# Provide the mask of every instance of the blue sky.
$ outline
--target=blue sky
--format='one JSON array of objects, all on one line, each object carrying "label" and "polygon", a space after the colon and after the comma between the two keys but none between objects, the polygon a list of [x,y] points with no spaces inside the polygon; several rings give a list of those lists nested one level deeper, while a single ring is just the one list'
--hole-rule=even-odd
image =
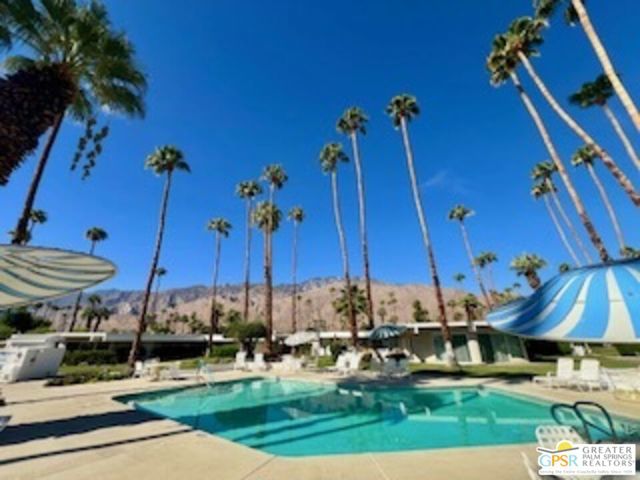
[{"label": "blue sky", "polygon": [[[108,230],[110,237],[97,252],[117,262],[120,274],[104,286],[142,289],[148,268],[155,233],[162,181],[143,169],[144,158],[158,145],[174,144],[182,148],[194,173],[175,178],[161,264],[170,271],[163,284],[170,287],[210,282],[214,238],[203,229],[210,216],[226,216],[235,228],[223,247],[221,281],[238,282],[242,279],[243,203],[233,195],[236,182],[257,177],[266,163],[283,163],[291,179],[276,200],[285,209],[300,203],[309,216],[300,231],[300,279],[341,274],[337,240],[330,208],[329,180],[321,174],[316,157],[323,143],[339,139],[334,123],[346,106],[359,105],[370,115],[369,132],[361,141],[368,200],[372,276],[384,281],[428,283],[429,279],[410,192],[400,136],[383,112],[391,96],[405,91],[417,95],[423,114],[410,126],[427,214],[443,283],[451,286],[454,272],[469,273],[458,228],[445,218],[449,208],[460,201],[478,212],[467,224],[476,251],[493,250],[500,256],[495,275],[502,287],[516,280],[508,268],[509,260],[523,251],[539,253],[551,263],[541,276],[548,278],[567,257],[541,204],[530,199],[529,168],[548,155],[510,84],[498,89],[491,88],[483,65],[493,35],[505,28],[513,17],[530,13],[530,0],[510,1],[501,0],[325,2],[237,0],[165,2],[146,0],[130,1],[107,1],[115,24],[125,29],[137,47],[140,61],[149,74],[148,113],[144,121],[110,117],[111,134],[92,177],[84,182],[68,168],[81,128],[65,122],[35,205],[48,211],[51,220],[35,232],[34,244],[85,249],[84,231],[95,224]],[[559,18],[546,33],[546,42],[535,65],[554,93],[562,99],[601,70],[581,29],[565,27]],[[589,3],[594,22],[633,96],[640,102],[640,38],[635,34],[640,6],[635,0]],[[14,227],[35,162],[31,158],[0,193],[0,232]],[[344,214],[354,274],[361,272],[353,164],[340,170]],[[571,110],[614,156],[638,186],[640,178],[601,113]],[[585,170],[571,173],[611,251],[616,251],[612,229]],[[629,244],[640,246],[637,213],[604,169],[599,169],[618,211]],[[526,81],[566,162],[579,142],[554,116]],[[285,223],[275,239],[275,281],[289,281],[291,226]],[[252,278],[261,280],[261,240],[256,237]],[[617,101],[612,103],[636,145],[640,144]]]}]

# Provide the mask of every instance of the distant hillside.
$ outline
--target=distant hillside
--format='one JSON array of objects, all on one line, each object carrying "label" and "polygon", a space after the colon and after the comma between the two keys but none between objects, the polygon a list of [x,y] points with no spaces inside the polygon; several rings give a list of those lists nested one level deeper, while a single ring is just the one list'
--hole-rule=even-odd
[{"label": "distant hillside", "polygon": [[[333,330],[347,327],[335,312],[331,302],[339,295],[342,285],[341,280],[334,278],[314,278],[299,285],[298,318],[299,329],[313,326]],[[385,321],[396,320],[403,322],[412,321],[413,304],[416,299],[429,311],[431,318],[436,318],[437,307],[433,287],[415,284],[393,284],[374,282],[372,286],[374,301],[374,311],[386,310]],[[201,285],[161,291],[157,298],[156,309],[161,324],[172,312],[189,315],[193,313],[202,321],[207,321],[211,298],[211,288]],[[134,329],[136,316],[140,312],[143,291],[132,291],[111,289],[94,292],[102,297],[105,305],[116,312],[110,320],[101,324],[101,330],[112,331],[116,330],[121,331]],[[286,332],[290,330],[291,307],[291,285],[284,284],[274,287],[274,328],[279,332]],[[242,311],[243,289],[241,284],[220,286],[219,301],[226,311],[233,309]],[[257,319],[264,319],[264,286],[255,284],[251,289],[250,316]],[[53,314],[54,324],[61,328],[70,309],[61,309]],[[443,289],[445,302],[463,295],[463,291],[451,289]],[[55,302],[59,308],[71,305],[75,297],[68,297]],[[376,313],[376,322],[381,322],[380,313]],[[187,326],[181,325],[176,328],[186,330]],[[364,323],[366,318],[362,317],[359,322]]]}]

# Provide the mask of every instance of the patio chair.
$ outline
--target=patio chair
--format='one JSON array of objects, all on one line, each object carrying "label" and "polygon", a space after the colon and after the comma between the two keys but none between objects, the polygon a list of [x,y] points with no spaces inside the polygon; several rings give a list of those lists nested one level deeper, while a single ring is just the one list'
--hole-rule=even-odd
[{"label": "patio chair", "polygon": [[214,378],[213,376],[214,372],[212,366],[204,362],[199,362],[198,368],[196,372],[196,380],[200,381],[210,387],[214,382]]},{"label": "patio chair", "polygon": [[602,369],[602,374],[608,390],[612,391],[615,397],[633,400],[640,398],[640,369],[634,368],[627,368],[623,369]]},{"label": "patio chair", "polygon": [[601,373],[599,360],[594,359],[583,359],[580,363],[580,368],[574,384],[580,389],[590,390],[597,389],[601,390],[607,386],[606,380]]},{"label": "patio chair", "polygon": [[[538,443],[540,447],[550,450],[555,450],[558,444],[562,441],[568,441],[575,445],[588,443],[573,427],[553,424],[554,425],[539,425],[535,432]],[[598,476],[579,475],[581,476],[562,476],[562,480],[598,480],[602,477]]]},{"label": "patio chair", "polygon": [[266,371],[267,369],[267,364],[264,359],[264,354],[260,353],[256,353],[254,356],[254,360],[248,364],[250,370],[253,371]]},{"label": "patio chair", "polygon": [[182,376],[180,370],[180,362],[174,362],[167,368],[163,369],[160,373],[160,378],[163,380],[181,380]]},{"label": "patio chair", "polygon": [[144,362],[140,361],[136,361],[134,365],[134,372],[133,374],[134,378],[139,378],[144,376],[145,372],[144,366]]},{"label": "patio chair", "polygon": [[235,356],[235,360],[233,369],[236,370],[246,370],[247,368],[247,363],[246,359],[247,353],[243,351],[238,351]]},{"label": "patio chair", "polygon": [[534,376],[531,381],[535,384],[541,384],[550,388],[557,386],[563,386],[567,387],[572,385],[575,383],[576,377],[574,370],[574,360],[571,358],[562,357],[557,359],[556,370],[555,376],[550,372],[543,376]]},{"label": "patio chair", "polygon": [[346,375],[349,371],[349,367],[350,353],[346,352],[342,352],[338,357],[334,366],[328,368],[327,370],[331,372],[336,372],[342,375]]}]

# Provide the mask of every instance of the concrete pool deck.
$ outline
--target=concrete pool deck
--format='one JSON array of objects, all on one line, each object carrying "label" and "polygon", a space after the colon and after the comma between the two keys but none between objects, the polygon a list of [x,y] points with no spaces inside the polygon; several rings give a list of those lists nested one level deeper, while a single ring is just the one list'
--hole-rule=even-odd
[{"label": "concrete pool deck", "polygon": [[[112,398],[122,395],[194,384],[193,380],[152,382],[140,379],[118,381],[60,387],[45,387],[44,382],[34,381],[2,386],[7,405],[0,414],[13,416],[9,426],[0,435],[0,479],[136,479],[291,480],[342,479],[346,480],[503,479],[528,479],[520,453],[524,452],[534,461],[536,457],[534,444],[523,444],[510,446],[459,448],[421,451],[293,458],[273,456],[215,436],[196,431],[170,420],[153,417],[132,409]],[[561,389],[549,390],[526,382],[492,379],[463,379],[423,376],[411,385],[430,387],[460,386],[481,384],[555,401],[570,402],[587,399],[601,403],[613,413],[640,419],[640,402],[620,401],[607,392],[579,392]],[[279,376],[308,380],[345,381],[344,377],[333,377],[326,374],[305,373]],[[257,375],[238,372],[221,372],[216,374],[217,381],[239,379]],[[368,378],[347,378],[350,382]]]}]

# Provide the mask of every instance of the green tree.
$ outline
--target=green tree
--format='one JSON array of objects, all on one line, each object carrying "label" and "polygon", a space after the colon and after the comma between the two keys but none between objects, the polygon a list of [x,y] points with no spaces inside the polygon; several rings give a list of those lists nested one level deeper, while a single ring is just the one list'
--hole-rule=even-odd
[{"label": "green tree", "polygon": [[[492,85],[498,86],[503,84],[510,79],[515,87],[524,106],[531,117],[572,201],[584,227],[588,234],[591,241],[598,252],[603,263],[609,261],[610,257],[600,236],[592,222],[588,213],[580,197],[573,184],[552,140],[547,128],[527,93],[522,85],[516,72],[516,68],[519,62],[516,50],[511,47],[513,37],[503,34],[495,36],[492,45],[492,50],[487,60],[487,67],[490,73]],[[527,47],[533,51],[531,44],[527,42]]]},{"label": "green tree", "polygon": [[337,131],[349,137],[351,144],[356,176],[356,182],[358,197],[359,219],[359,228],[365,284],[365,289],[368,307],[366,312],[368,320],[368,328],[372,329],[374,325],[373,302],[371,286],[370,265],[368,249],[368,238],[366,216],[365,188],[362,163],[361,162],[358,138],[358,134],[366,135],[366,126],[368,118],[364,111],[358,107],[350,107],[344,111],[343,115],[337,121]]},{"label": "green tree", "polygon": [[534,290],[538,289],[541,284],[541,281],[537,273],[537,271],[545,267],[547,263],[544,259],[535,254],[530,254],[524,253],[513,259],[510,266],[517,274],[525,277],[530,287]]},{"label": "green tree", "polygon": [[[37,209],[33,209],[29,215],[28,236],[29,242],[33,237],[33,232],[36,225],[42,225],[48,221],[48,215],[45,210]],[[27,241],[23,243],[28,243]]]},{"label": "green tree", "polygon": [[473,260],[483,271],[486,267],[490,286],[492,292],[497,292],[496,284],[495,284],[492,265],[498,261],[497,255],[493,252],[488,251],[486,252],[480,252],[478,256]]},{"label": "green tree", "polygon": [[92,331],[92,322],[97,319],[102,312],[100,312],[103,302],[102,297],[96,294],[91,294],[87,299],[88,302],[86,307],[82,311],[81,317],[85,320],[86,324],[85,326],[87,332]]},{"label": "green tree", "polygon": [[395,127],[399,128],[401,132],[405,151],[408,169],[415,207],[422,234],[423,241],[431,274],[433,285],[435,289],[443,340],[445,345],[447,363],[452,364],[456,363],[455,353],[453,349],[451,333],[448,325],[445,306],[432,243],[430,239],[426,218],[424,212],[414,164],[414,160],[408,130],[408,122],[418,115],[420,111],[416,98],[410,95],[403,94],[393,97],[386,108],[386,112],[391,118]]},{"label": "green tree", "polygon": [[615,211],[604,186],[601,181],[594,167],[595,160],[599,158],[595,150],[589,146],[583,146],[576,151],[571,159],[574,166],[584,166],[587,170],[598,191],[612,224],[620,250],[621,251],[626,247],[623,234]]},{"label": "green tree", "polygon": [[462,285],[465,279],[466,279],[466,275],[462,273],[457,273],[453,275],[453,277],[454,281],[459,284]]},{"label": "green tree", "polygon": [[319,156],[322,171],[330,176],[333,209],[335,224],[338,235],[339,245],[341,254],[344,280],[344,291],[346,295],[347,305],[347,312],[346,317],[349,323],[352,343],[355,348],[358,344],[358,330],[355,307],[355,299],[352,298],[352,289],[347,246],[342,220],[339,196],[338,183],[338,167],[340,163],[348,162],[348,158],[343,149],[341,143],[328,143],[322,149]]},{"label": "green tree", "polygon": [[569,97],[569,102],[582,108],[589,108],[593,106],[597,106],[601,108],[607,118],[612,125],[614,130],[620,139],[628,155],[638,169],[640,169],[640,159],[617,117],[608,105],[608,101],[614,94],[611,83],[606,75],[599,75],[593,82],[585,82],[580,89]]},{"label": "green tree", "polygon": [[213,275],[212,296],[210,309],[209,322],[208,351],[210,351],[213,345],[213,334],[219,332],[219,321],[217,304],[217,290],[220,262],[222,237],[227,238],[232,227],[229,221],[221,217],[210,219],[207,225],[207,230],[215,233],[215,249]]},{"label": "green tree", "polygon": [[252,356],[255,348],[255,343],[261,338],[268,338],[269,335],[268,330],[262,322],[232,322],[225,328],[224,335],[230,338],[234,338],[243,346],[243,350],[246,351],[249,356]]},{"label": "green tree", "polygon": [[[107,231],[99,227],[90,227],[85,233],[85,238],[90,242],[89,255],[94,255],[96,245],[100,242],[105,241],[108,237]],[[77,296],[72,311],[71,321],[68,327],[69,332],[73,331],[74,328],[77,321],[77,317],[80,307],[83,295],[83,291],[80,291]]]},{"label": "green tree", "polygon": [[492,302],[486,290],[477,264],[474,260],[474,256],[465,223],[465,219],[475,214],[475,212],[461,204],[458,204],[451,209],[448,215],[449,220],[458,221],[459,223],[465,248],[472,270],[473,271],[480,290],[485,300],[485,302],[488,308],[492,308]]},{"label": "green tree", "polygon": [[181,151],[173,146],[164,146],[158,148],[147,158],[145,166],[159,176],[165,175],[165,182],[161,202],[157,233],[150,267],[143,295],[142,305],[134,338],[128,358],[128,364],[131,369],[138,358],[142,335],[145,331],[150,297],[153,282],[160,257],[166,221],[168,205],[174,172],[179,171],[190,173],[190,168]]},{"label": "green tree", "polygon": [[468,324],[469,323],[480,318],[478,313],[482,311],[482,304],[475,295],[468,293],[458,301],[458,305],[464,309],[466,316]]},{"label": "green tree", "polygon": [[416,299],[412,304],[412,315],[413,321],[417,323],[424,322],[429,322],[429,311],[422,306],[421,300]]},{"label": "green tree", "polygon": [[559,273],[565,273],[571,270],[572,268],[570,264],[566,263],[561,263],[558,268]]},{"label": "green tree", "polygon": [[264,268],[265,290],[266,338],[267,352],[273,353],[273,305],[272,301],[273,295],[272,256],[268,246],[269,239],[273,233],[278,230],[282,217],[282,212],[276,205],[268,201],[258,202],[253,212],[253,223],[262,231],[264,240]]},{"label": "green tree", "polygon": [[292,332],[296,333],[297,329],[297,275],[298,251],[298,228],[305,218],[304,210],[300,206],[296,206],[291,208],[288,214],[288,219],[292,222],[293,226],[292,253],[292,293],[291,297],[292,301],[291,322],[292,328]]},{"label": "green tree", "polygon": [[43,148],[16,227],[13,243],[23,244],[27,231],[29,218],[45,168],[65,115],[69,114],[77,119],[88,119],[97,109],[107,109],[129,116],[141,116],[145,113],[143,99],[146,88],[146,78],[136,63],[134,47],[122,32],[114,28],[103,5],[97,1],[80,4],[74,0],[57,1],[7,0],[3,3],[2,20],[6,33],[5,37],[18,53],[5,59],[5,68],[11,72],[43,67],[54,77],[51,82],[69,86],[61,89],[64,98],[50,98],[54,113],[48,138]]},{"label": "green tree", "polygon": [[245,203],[245,247],[244,270],[244,289],[243,312],[243,317],[245,321],[249,321],[250,289],[251,250],[252,236],[252,223],[251,219],[252,215],[254,198],[262,193],[262,188],[258,182],[254,180],[240,182],[236,187],[236,193]]},{"label": "green tree", "polygon": [[346,288],[341,288],[338,297],[332,301],[332,305],[336,313],[349,322],[350,311],[349,307],[352,302],[352,308],[355,313],[357,319],[358,315],[367,315],[368,305],[365,291],[356,285],[351,285],[351,291],[348,295]]}]

